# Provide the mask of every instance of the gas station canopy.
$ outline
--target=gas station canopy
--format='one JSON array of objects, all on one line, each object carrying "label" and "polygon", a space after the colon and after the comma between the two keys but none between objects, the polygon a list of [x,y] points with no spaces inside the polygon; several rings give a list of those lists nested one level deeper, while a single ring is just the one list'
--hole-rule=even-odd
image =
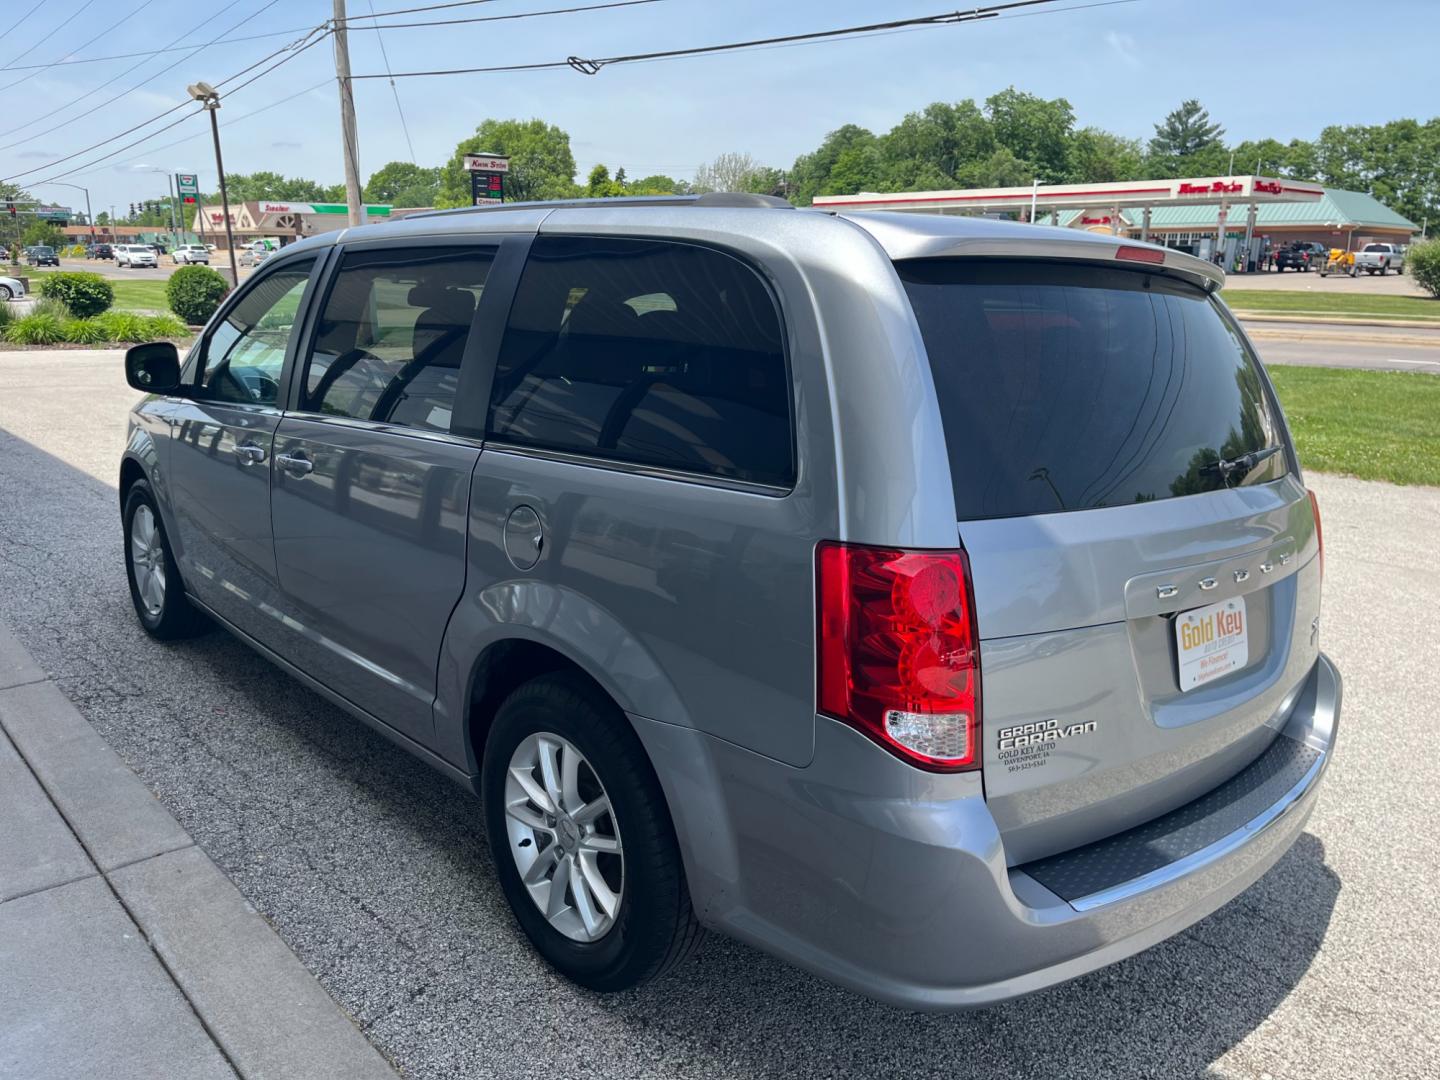
[{"label": "gas station canopy", "polygon": [[1166,205],[1189,205],[1252,206],[1260,203],[1319,201],[1325,193],[1321,185],[1293,180],[1249,175],[1089,184],[1075,184],[881,194],[865,192],[853,195],[817,196],[813,201],[817,208],[975,214],[1034,211],[1034,220],[1061,210],[1118,210],[1122,207],[1143,209]]}]

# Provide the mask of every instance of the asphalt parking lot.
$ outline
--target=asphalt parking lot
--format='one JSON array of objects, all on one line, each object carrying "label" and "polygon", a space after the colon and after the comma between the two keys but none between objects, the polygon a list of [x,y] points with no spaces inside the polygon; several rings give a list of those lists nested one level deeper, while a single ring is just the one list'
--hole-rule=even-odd
[{"label": "asphalt parking lot", "polygon": [[[1324,644],[1344,672],[1347,694],[1338,752],[1316,813],[1298,845],[1249,892],[1184,934],[1121,964],[1046,993],[979,1013],[921,1017],[872,1003],[713,935],[689,967],[642,990],[604,999],[572,988],[537,961],[513,926],[489,866],[478,803],[219,632],[175,648],[152,643],[137,627],[124,585],[114,479],[131,392],[124,387],[117,353],[0,353],[0,609],[44,668],[407,1077],[453,1080],[471,1077],[1028,1077],[1419,1078],[1440,1076],[1440,764],[1433,753],[1439,705],[1440,577],[1434,568],[1440,491],[1313,476],[1323,509],[1327,555]],[[964,910],[955,911],[955,933],[966,933]]]}]

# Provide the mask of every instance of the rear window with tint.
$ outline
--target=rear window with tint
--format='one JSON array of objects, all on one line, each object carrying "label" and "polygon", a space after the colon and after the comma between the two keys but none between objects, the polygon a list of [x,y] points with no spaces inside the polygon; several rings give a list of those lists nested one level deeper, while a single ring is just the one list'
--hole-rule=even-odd
[{"label": "rear window with tint", "polygon": [[1153,273],[1058,264],[920,260],[896,265],[915,311],[930,360],[946,437],[959,519],[981,519],[1085,509],[1152,501],[1278,479],[1289,469],[1286,452],[1274,453],[1245,469],[1242,455],[1274,447],[1283,436],[1256,359],[1216,303],[1198,289]]}]

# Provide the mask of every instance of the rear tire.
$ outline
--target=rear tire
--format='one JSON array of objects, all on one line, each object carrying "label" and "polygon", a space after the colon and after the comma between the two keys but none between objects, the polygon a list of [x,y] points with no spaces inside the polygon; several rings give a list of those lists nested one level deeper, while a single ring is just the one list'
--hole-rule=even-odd
[{"label": "rear tire", "polygon": [[0,285],[0,302],[9,301],[12,297],[12,293],[9,287],[4,285]]},{"label": "rear tire", "polygon": [[124,557],[132,603],[142,626],[151,637],[164,641],[195,637],[210,628],[209,620],[189,602],[153,494],[147,481],[136,479],[127,494],[122,515],[124,530]]},{"label": "rear tire", "polygon": [[[632,988],[664,974],[693,953],[704,933],[693,913],[677,841],[661,788],[639,740],[622,711],[581,674],[568,672],[542,676],[517,688],[499,707],[487,739],[482,770],[482,792],[490,844],[498,879],[517,921],[541,956],[564,976],[593,991],[611,992]],[[551,778],[565,773],[564,763],[571,760],[569,791],[547,783],[543,765],[530,766],[531,760],[544,761],[550,752]],[[599,818],[585,813],[608,799]],[[584,883],[604,874],[593,889]],[[582,880],[571,884],[568,867]],[[608,895],[613,911],[604,911]]]}]

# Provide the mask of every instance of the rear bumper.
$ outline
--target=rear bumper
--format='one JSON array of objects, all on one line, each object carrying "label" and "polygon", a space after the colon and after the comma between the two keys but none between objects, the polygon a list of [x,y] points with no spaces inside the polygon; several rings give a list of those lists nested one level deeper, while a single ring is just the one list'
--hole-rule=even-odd
[{"label": "rear bumper", "polygon": [[[666,788],[685,854],[692,895],[701,921],[868,996],[906,1007],[933,1011],[978,1007],[1047,988],[1137,953],[1212,913],[1253,883],[1289,849],[1305,826],[1332,751],[1341,704],[1341,676],[1321,654],[1271,752],[1250,768],[1270,771],[1237,778],[1243,804],[1214,793],[1194,803],[1186,827],[1196,825],[1163,865],[1136,863],[1136,875],[1055,875],[1053,867],[1007,868],[1003,846],[974,774],[935,776],[905,766],[840,724],[818,723],[814,765],[792,769],[686,729],[634,718]],[[1095,853],[1094,865],[1115,863],[1112,840],[1112,851]],[[1070,853],[1072,870],[1085,859],[1085,850]]]}]

